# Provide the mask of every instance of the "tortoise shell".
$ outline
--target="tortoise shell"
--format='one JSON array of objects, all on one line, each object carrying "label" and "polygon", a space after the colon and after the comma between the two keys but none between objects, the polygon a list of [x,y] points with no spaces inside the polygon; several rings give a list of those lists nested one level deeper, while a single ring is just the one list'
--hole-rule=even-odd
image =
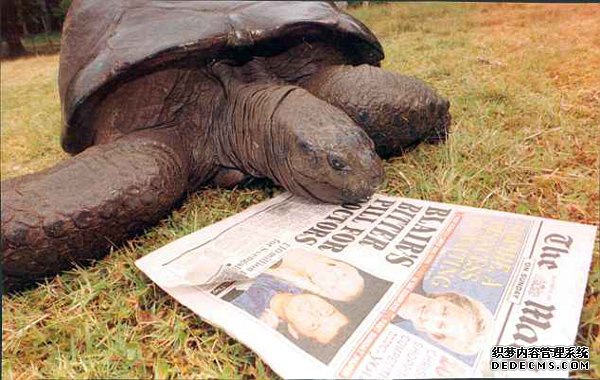
[{"label": "tortoise shell", "polygon": [[74,154],[82,151],[92,144],[94,132],[89,119],[98,103],[117,83],[183,60],[194,59],[201,65],[225,57],[241,60],[257,55],[273,55],[307,39],[325,40],[346,52],[354,64],[366,63],[375,65],[383,59],[383,49],[374,35],[359,21],[340,10],[331,2],[256,2],[113,0],[75,0],[70,8],[63,31],[59,75],[59,87],[64,124],[61,138],[63,149]]}]

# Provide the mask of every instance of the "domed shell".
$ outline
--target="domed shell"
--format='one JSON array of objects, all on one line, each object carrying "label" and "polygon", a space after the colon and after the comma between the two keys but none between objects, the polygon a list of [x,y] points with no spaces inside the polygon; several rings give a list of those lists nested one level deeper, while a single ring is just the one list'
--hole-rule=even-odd
[{"label": "domed shell", "polygon": [[353,64],[365,63],[376,64],[383,58],[383,50],[376,38],[362,23],[340,10],[331,2],[235,2],[123,0],[74,0],[68,14],[63,31],[59,75],[59,85],[64,125],[62,135],[62,145],[67,152],[78,153],[93,143],[93,131],[88,120],[100,98],[109,91],[114,84],[156,68],[187,58],[198,59],[199,63],[211,61],[227,54],[269,54],[264,51],[281,51],[294,41],[298,42],[307,36],[326,39],[350,52],[350,56],[355,57]]}]

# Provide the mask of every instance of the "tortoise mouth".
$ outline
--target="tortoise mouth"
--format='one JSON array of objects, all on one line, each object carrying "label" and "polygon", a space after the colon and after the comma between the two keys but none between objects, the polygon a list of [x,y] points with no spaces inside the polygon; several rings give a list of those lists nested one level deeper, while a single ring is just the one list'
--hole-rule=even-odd
[{"label": "tortoise mouth", "polygon": [[377,186],[373,186],[375,187],[359,190],[359,191],[347,189],[342,189],[342,197],[345,203],[363,203],[369,200],[375,191]]},{"label": "tortoise mouth", "polygon": [[303,172],[294,170],[294,178],[291,184],[291,187],[297,186],[302,192],[307,194],[310,197],[322,202],[331,203],[338,203],[343,202],[341,197],[343,190],[327,182],[304,173]]},{"label": "tortoise mouth", "polygon": [[301,178],[295,178],[292,185],[298,186],[303,192],[308,194],[309,196],[322,202],[331,203],[362,203],[368,200],[375,191],[382,179],[379,175],[375,176],[373,181],[366,181],[360,178],[357,185],[352,186],[351,181],[346,181],[343,186],[339,187],[332,184],[331,183],[299,171],[294,172]]}]

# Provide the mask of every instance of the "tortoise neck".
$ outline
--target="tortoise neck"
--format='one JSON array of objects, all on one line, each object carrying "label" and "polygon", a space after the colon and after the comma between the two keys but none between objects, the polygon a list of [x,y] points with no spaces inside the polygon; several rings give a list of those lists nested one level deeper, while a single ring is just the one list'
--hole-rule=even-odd
[{"label": "tortoise neck", "polygon": [[288,131],[285,126],[275,122],[273,117],[279,106],[290,93],[299,88],[294,86],[273,84],[268,82],[260,83],[245,83],[239,80],[230,72],[226,77],[222,72],[220,78],[224,88],[225,96],[224,103],[219,120],[219,125],[214,128],[215,143],[217,154],[223,166],[238,168],[255,177],[268,177],[280,182],[286,165],[279,165],[286,160],[288,147],[291,142],[292,131]]},{"label": "tortoise neck", "polygon": [[273,76],[282,81],[299,85],[310,79],[314,74],[327,67],[352,63],[353,59],[347,56],[340,50],[331,44],[315,41],[311,42],[303,42],[277,55],[270,57],[264,59],[264,67]]}]

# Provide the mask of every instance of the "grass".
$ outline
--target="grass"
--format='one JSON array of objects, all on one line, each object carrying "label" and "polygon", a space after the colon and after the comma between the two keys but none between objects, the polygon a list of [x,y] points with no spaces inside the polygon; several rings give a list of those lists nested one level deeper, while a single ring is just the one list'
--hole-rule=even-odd
[{"label": "grass", "polygon": [[61,35],[60,32],[52,32],[48,33],[43,33],[32,35],[22,38],[22,42],[26,50],[31,53],[36,54],[42,54],[57,53],[60,48],[60,39]]},{"label": "grass", "polygon": [[[25,49],[27,54],[34,55],[42,55],[57,54],[60,50],[60,44],[61,32],[50,32],[48,33],[32,34],[21,38],[21,41]],[[6,43],[4,41],[0,41],[2,45]]]},{"label": "grass", "polygon": [[21,39],[25,46],[26,45],[39,45],[47,43],[54,45],[60,45],[61,33],[59,32],[51,32],[47,33],[41,33],[37,34],[29,35]]},{"label": "grass", "polygon": [[[380,191],[388,194],[454,203],[599,225],[599,193],[600,73],[593,67],[600,67],[600,8],[592,5],[436,4],[377,4],[352,10],[380,39],[387,53],[384,68],[422,78],[451,99],[453,119],[452,137],[444,146],[424,146],[386,163],[387,178]],[[182,207],[141,237],[132,240],[93,267],[68,272],[31,291],[12,297],[3,297],[3,379],[25,379],[42,377],[63,378],[216,377],[220,378],[275,377],[274,373],[246,347],[209,325],[165,295],[134,267],[133,261],[168,242],[235,213],[270,196],[266,191],[244,189],[232,191],[210,189],[191,195]],[[58,56],[45,56],[1,63],[2,179],[43,169],[66,157],[59,149],[60,114],[56,83]],[[596,245],[577,342],[592,349],[591,371],[573,375],[579,377],[600,377],[600,256]]]}]

